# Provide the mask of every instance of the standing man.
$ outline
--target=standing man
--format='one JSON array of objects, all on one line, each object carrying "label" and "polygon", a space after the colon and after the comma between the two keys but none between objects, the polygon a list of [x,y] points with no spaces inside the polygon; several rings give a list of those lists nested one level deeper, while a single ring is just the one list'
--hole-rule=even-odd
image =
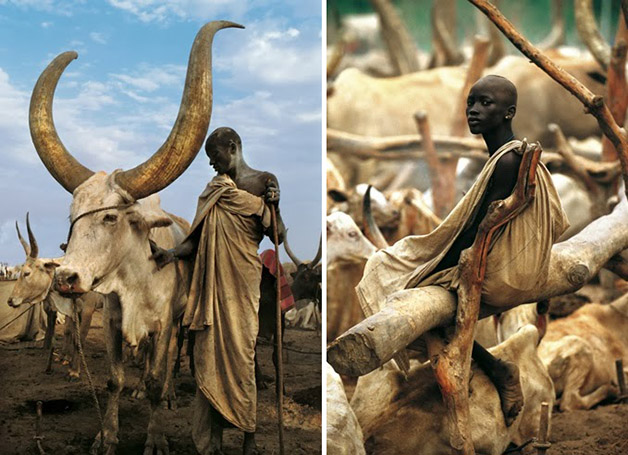
[{"label": "standing man", "polygon": [[[172,250],[157,250],[153,256],[160,268],[175,259],[194,260],[194,270],[183,323],[195,332],[194,357],[197,388],[192,435],[198,452],[202,455],[222,454],[222,434],[225,427],[234,426],[244,431],[243,455],[258,454],[254,436],[256,427],[255,343],[258,332],[258,313],[262,268],[257,249],[264,235],[272,236],[271,214],[268,205],[273,203],[278,211],[279,187],[276,177],[270,173],[253,169],[243,160],[241,138],[232,128],[222,127],[213,131],[206,141],[205,148],[211,164],[217,174],[199,197],[196,215],[187,239]],[[283,239],[285,229],[277,211],[277,225],[280,243]]]}]

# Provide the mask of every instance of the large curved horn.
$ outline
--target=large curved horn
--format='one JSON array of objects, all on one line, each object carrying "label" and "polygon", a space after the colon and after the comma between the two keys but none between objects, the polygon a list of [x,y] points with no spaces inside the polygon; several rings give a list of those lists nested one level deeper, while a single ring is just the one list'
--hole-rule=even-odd
[{"label": "large curved horn", "polygon": [[603,38],[598,29],[593,10],[591,0],[575,0],[575,15],[577,31],[581,39],[590,51],[597,62],[602,66],[604,70],[607,70],[610,62],[611,50],[610,46]]},{"label": "large curved horn", "polygon": [[319,244],[317,252],[314,258],[310,263],[312,267],[316,266],[321,259],[322,255],[322,233],[319,240]]},{"label": "large curved horn", "polygon": [[33,258],[37,258],[38,256],[38,245],[30,226],[29,216],[29,212],[27,212],[26,218],[27,230],[29,239],[30,247],[30,254],[29,256]]},{"label": "large curved horn", "polygon": [[30,247],[24,239],[21,234],[19,228],[18,222],[16,220],[16,224],[15,224],[19,240],[22,245],[24,250],[27,257],[30,256]]},{"label": "large curved horn", "polygon": [[375,222],[372,214],[371,207],[370,191],[373,185],[369,185],[364,195],[362,209],[363,207],[363,229],[366,237],[370,241],[379,249],[383,249],[389,246],[381,231]]},{"label": "large curved horn", "polygon": [[55,90],[61,75],[70,62],[78,57],[77,52],[69,51],[58,55],[41,74],[33,90],[30,103],[29,116],[29,125],[33,144],[41,160],[52,176],[70,193],[78,186],[94,173],[79,163],[67,150],[59,138],[54,123],[52,112],[52,104]]},{"label": "large curved horn", "polygon": [[180,109],[174,126],[164,144],[146,161],[133,169],[120,173],[117,177],[117,183],[137,200],[157,192],[166,187],[180,176],[192,162],[201,148],[209,126],[212,108],[212,93],[211,48],[214,34],[221,29],[233,27],[245,28],[241,25],[227,21],[213,21],[203,26],[195,38],[190,54],[186,79]]},{"label": "large curved horn", "polygon": [[286,232],[284,236],[284,240],[283,242],[284,248],[286,252],[296,266],[298,267],[303,263],[294,254],[290,248],[288,242],[288,237],[287,232],[288,230],[286,228]]}]

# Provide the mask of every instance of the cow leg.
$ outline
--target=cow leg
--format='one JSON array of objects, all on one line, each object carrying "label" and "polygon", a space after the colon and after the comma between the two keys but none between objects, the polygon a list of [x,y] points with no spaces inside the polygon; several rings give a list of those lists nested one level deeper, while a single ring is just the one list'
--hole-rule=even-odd
[{"label": "cow leg", "polygon": [[518,367],[514,363],[502,360],[495,357],[477,342],[473,343],[472,357],[478,365],[491,380],[497,389],[500,398],[503,415],[507,426],[511,425],[523,407],[523,395],[520,380]]},{"label": "cow leg", "polygon": [[[121,311],[119,303],[110,296],[104,306],[103,323],[105,341],[110,367],[110,377],[107,383],[108,395],[107,407],[105,412],[103,426],[105,450],[105,455],[115,455],[117,445],[119,441],[117,436],[119,427],[118,413],[119,407],[119,398],[124,386],[123,351],[122,348]],[[96,437],[91,449],[92,454],[100,454],[101,440],[100,432]]]},{"label": "cow leg", "polygon": [[562,360],[567,363],[564,375],[565,379],[565,384],[560,404],[561,411],[567,411],[579,409],[588,409],[595,405],[606,398],[617,394],[617,388],[609,383],[603,384],[587,395],[582,395],[581,391],[584,386],[587,379],[591,374],[595,364],[593,352],[586,346],[584,345],[578,350]]},{"label": "cow leg", "polygon": [[139,355],[143,360],[143,369],[139,381],[136,386],[131,393],[131,397],[137,399],[142,399],[146,398],[146,380],[148,377],[150,369],[151,361],[150,351],[153,347],[145,347],[145,346],[141,348],[141,352]]},{"label": "cow leg", "polygon": [[[180,355],[179,338],[178,330],[173,330],[170,338],[168,358],[167,359],[166,376],[164,388],[166,392],[167,403],[164,403],[167,409],[175,410],[177,409],[176,398],[176,393],[174,385],[174,373],[176,361],[179,361],[178,353]],[[181,332],[183,329],[181,326],[180,328]]]},{"label": "cow leg", "polygon": [[147,394],[150,402],[150,416],[145,445],[144,455],[169,455],[168,443],[164,434],[162,423],[167,421],[167,416],[163,415],[164,411],[161,403],[164,398],[169,354],[173,327],[169,325],[153,335],[153,345],[150,351],[151,368],[145,382]]},{"label": "cow leg", "polygon": [[45,311],[47,315],[47,324],[45,333],[44,344],[44,349],[52,349],[53,340],[56,320],[56,311],[46,307]]},{"label": "cow leg", "polygon": [[177,352],[176,361],[174,366],[173,377],[177,377],[180,371],[181,359],[181,352],[185,339],[184,335],[185,331],[183,325],[183,320],[182,317],[179,321],[179,328],[177,334]]},{"label": "cow leg", "polygon": [[[80,375],[80,353],[78,347],[78,341],[81,334],[81,329],[80,329],[82,318],[82,312],[77,312],[76,315],[79,318],[78,323],[79,327],[78,332],[76,327],[77,325],[75,321],[71,319],[72,329],[72,343],[73,347],[70,365],[68,372],[68,377],[70,381],[75,381],[79,379]],[[81,337],[81,343],[83,340]],[[84,342],[82,345],[84,346]]]},{"label": "cow leg", "polygon": [[64,325],[64,334],[63,347],[61,356],[61,360],[63,365],[69,365],[70,362],[74,354],[73,331],[73,326],[74,322],[70,317],[66,317]]},{"label": "cow leg", "polygon": [[46,309],[47,317],[47,323],[45,335],[44,345],[44,349],[48,349],[48,356],[46,368],[45,373],[49,374],[52,370],[52,364],[54,352],[54,345],[53,341],[56,321],[56,311]]}]

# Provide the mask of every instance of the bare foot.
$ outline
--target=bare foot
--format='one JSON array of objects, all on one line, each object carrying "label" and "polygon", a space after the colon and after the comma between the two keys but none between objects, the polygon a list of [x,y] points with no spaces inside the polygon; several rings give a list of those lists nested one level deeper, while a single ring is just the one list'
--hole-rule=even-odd
[{"label": "bare foot", "polygon": [[514,363],[503,361],[501,363],[504,368],[499,371],[495,371],[492,379],[500,397],[502,411],[507,426],[511,425],[521,411],[524,402],[522,392],[518,367]]}]

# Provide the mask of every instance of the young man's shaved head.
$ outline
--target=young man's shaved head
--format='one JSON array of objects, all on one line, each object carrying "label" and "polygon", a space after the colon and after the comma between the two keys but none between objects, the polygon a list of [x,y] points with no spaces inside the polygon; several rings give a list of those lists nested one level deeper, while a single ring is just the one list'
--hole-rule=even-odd
[{"label": "young man's shaved head", "polygon": [[474,86],[485,84],[489,85],[493,91],[504,97],[501,99],[509,105],[517,105],[517,90],[513,83],[504,77],[497,75],[487,75],[478,80]]}]

